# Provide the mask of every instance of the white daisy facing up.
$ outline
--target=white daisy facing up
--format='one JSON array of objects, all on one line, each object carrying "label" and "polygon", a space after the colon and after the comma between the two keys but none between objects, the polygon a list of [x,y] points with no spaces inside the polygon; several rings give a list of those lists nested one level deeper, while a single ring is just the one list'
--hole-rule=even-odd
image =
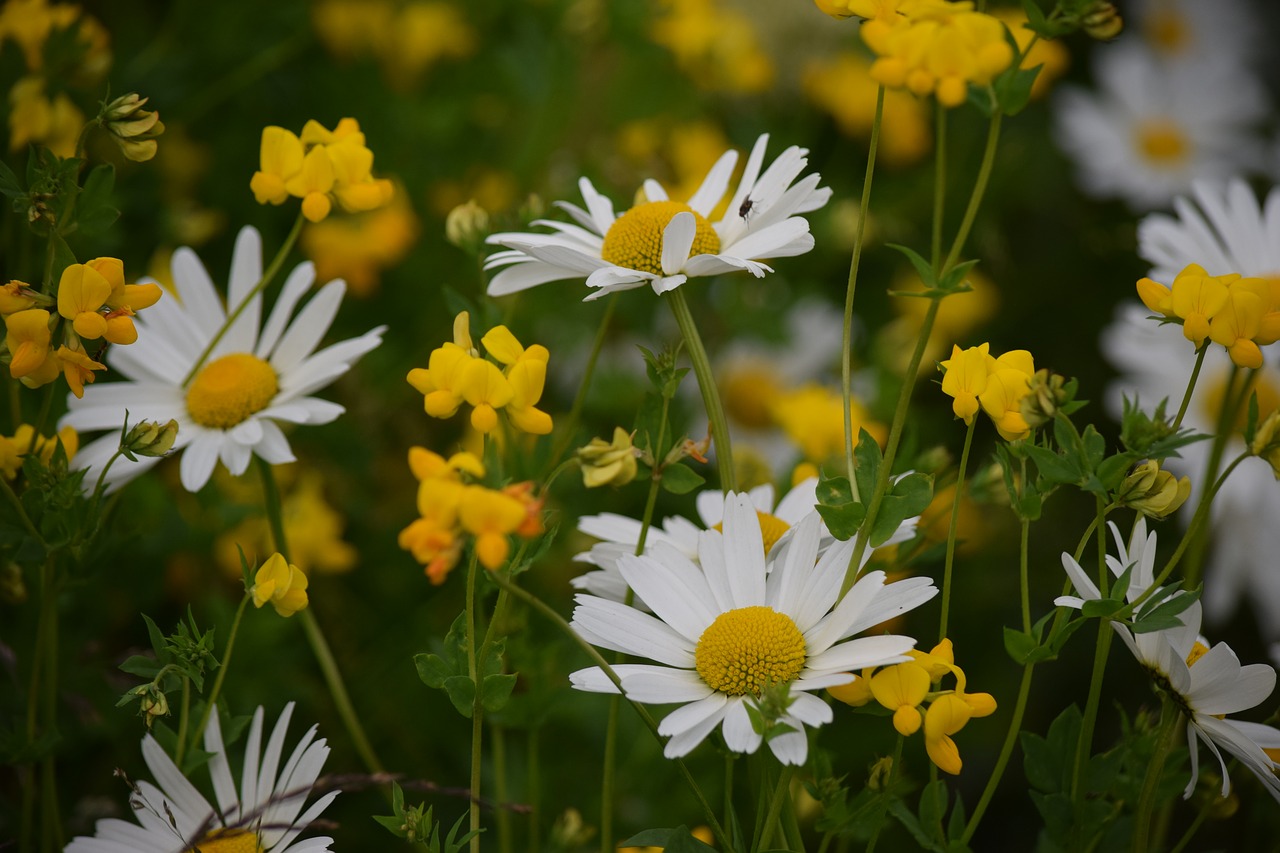
[{"label": "white daisy facing up", "polygon": [[[709,530],[699,534],[699,566],[672,547],[660,544],[649,554],[622,557],[617,563],[626,582],[650,605],[654,615],[597,596],[578,594],[572,625],[581,637],[596,646],[651,660],[656,664],[626,664],[615,667],[626,696],[639,703],[681,704],[661,721],[659,733],[670,738],[663,753],[669,758],[686,755],[719,726],[729,750],[754,753],[764,740],[753,728],[748,703],[755,705],[766,687],[788,687],[790,704],[777,721],[792,729],[769,739],[769,747],[784,764],[802,764],[808,755],[805,726],[816,727],[832,720],[831,707],[810,692],[854,680],[853,669],[905,661],[915,642],[911,637],[888,635],[850,639],[853,635],[930,600],[938,592],[929,578],[914,578],[886,585],[883,571],[867,573],[837,602],[838,592],[852,553],[853,542],[836,544],[820,557],[821,521],[815,512],[806,516],[786,544],[767,559],[757,511],[746,495],[732,493],[726,498],[723,531]],[[618,690],[598,666],[571,673],[572,686],[585,691],[613,693]]]},{"label": "white daisy facing up", "polygon": [[1254,127],[1268,115],[1266,92],[1252,75],[1228,63],[1164,63],[1137,41],[1102,47],[1095,62],[1097,93],[1065,86],[1055,98],[1055,136],[1059,145],[1076,163],[1080,187],[1091,196],[1124,198],[1134,209],[1150,209],[1166,205],[1174,196],[1189,189],[1194,179],[1221,179],[1260,168],[1264,160],[1263,144]]},{"label": "white daisy facing up", "polygon": [[[139,341],[130,347],[113,348],[106,359],[111,368],[129,381],[90,385],[82,399],[68,398],[69,412],[60,422],[81,431],[113,430],[82,448],[73,464],[89,470],[84,482],[90,488],[116,449],[127,409],[129,422],[177,420],[179,429],[173,452],[181,454],[180,473],[183,487],[192,492],[203,488],[220,460],[234,476],[244,473],[253,454],[274,465],[296,459],[278,422],[324,425],[345,411],[341,406],[310,395],[344,374],[359,358],[379,345],[385,326],[316,351],[334,319],[346,289],[343,280],[329,281],[294,317],[294,311],[315,282],[314,266],[307,261],[290,272],[265,324],[261,325],[262,297],[256,294],[188,381],[202,354],[226,324],[228,313],[206,269],[192,250],[183,246],[173,254],[172,270],[177,298],[165,299],[137,319]],[[228,288],[228,304],[237,306],[262,277],[261,239],[256,229],[245,227],[236,239]],[[135,463],[121,456],[110,467],[107,480],[114,489],[158,462],[157,458],[141,458]]]},{"label": "white daisy facing up", "polygon": [[[1188,720],[1187,734],[1191,760],[1191,777],[1183,795],[1190,798],[1198,778],[1198,742],[1203,742],[1220,762],[1223,782],[1221,792],[1224,797],[1230,793],[1230,781],[1222,750],[1237,758],[1257,776],[1269,793],[1280,802],[1280,776],[1275,775],[1277,766],[1265,750],[1280,746],[1280,730],[1260,724],[1227,719],[1225,715],[1256,707],[1272,693],[1276,680],[1275,670],[1267,664],[1242,665],[1233,651],[1225,642],[1211,646],[1199,635],[1202,612],[1198,600],[1180,614],[1178,627],[1136,634],[1117,622],[1110,623],[1137,660],[1162,690],[1169,694]],[[1126,598],[1131,602],[1152,585],[1156,533],[1145,534],[1145,520],[1138,521],[1131,544],[1127,550],[1114,524],[1110,524],[1121,556],[1106,556],[1109,569],[1118,577],[1128,565],[1134,566]],[[1056,598],[1055,604],[1079,608],[1084,601],[1101,599],[1100,591],[1071,556],[1063,552],[1062,563],[1078,595]]]},{"label": "white daisy facing up", "polygon": [[731,149],[719,158],[688,202],[671,200],[660,184],[652,179],[644,181],[645,201],[618,216],[610,199],[598,193],[586,177],[578,181],[586,209],[568,202],[557,202],[578,224],[538,219],[533,224],[551,228],[553,233],[507,232],[490,235],[486,242],[506,247],[485,260],[485,270],[499,270],[488,284],[489,296],[503,296],[553,281],[583,277],[592,291],[583,301],[649,284],[658,295],[677,288],[691,277],[711,276],[745,269],[758,278],[773,270],[761,260],[805,254],[815,245],[803,214],[823,207],[831,196],[830,188],[819,188],[820,175],[811,173],[792,185],[807,166],[807,150],[791,145],[762,172],[767,134],[760,136],[750,153],[741,179],[721,219],[713,223],[708,220],[726,194],[739,154]]},{"label": "white daisy facing up", "polygon": [[1261,205],[1248,184],[1239,177],[1225,182],[1195,181],[1190,197],[1180,196],[1173,201],[1174,216],[1158,212],[1144,217],[1138,227],[1138,254],[1153,265],[1149,277],[1168,286],[1188,264],[1198,264],[1213,276],[1237,273],[1246,277],[1280,277],[1280,188],[1272,188]]},{"label": "white daisy facing up", "polygon": [[281,766],[286,735],[294,704],[287,704],[262,752],[264,708],[255,711],[247,738],[241,782],[238,789],[231,772],[216,713],[212,714],[204,735],[204,749],[210,753],[208,768],[217,805],[212,805],[183,774],[149,733],[142,741],[143,757],[156,782],[138,781],[129,802],[138,824],[114,818],[97,821],[94,837],[78,837],[65,847],[66,853],[162,853],[198,849],[205,853],[318,853],[329,850],[334,839],[323,837],[296,840],[336,797],[336,791],[325,794],[303,812],[306,799],[330,751],[324,739],[316,739],[316,726],[307,731]]}]

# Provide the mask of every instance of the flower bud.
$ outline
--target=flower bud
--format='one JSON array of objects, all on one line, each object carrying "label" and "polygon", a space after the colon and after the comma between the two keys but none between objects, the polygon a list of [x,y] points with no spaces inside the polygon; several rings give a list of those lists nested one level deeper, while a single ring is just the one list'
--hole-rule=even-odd
[{"label": "flower bud", "polygon": [[1176,478],[1167,471],[1162,471],[1156,461],[1148,460],[1135,467],[1122,483],[1116,495],[1117,503],[1134,509],[1146,516],[1159,519],[1165,517],[1178,509],[1189,497],[1191,485],[1188,477]]},{"label": "flower bud", "polygon": [[446,217],[445,230],[447,240],[457,247],[467,251],[475,251],[488,233],[490,225],[489,214],[473,199],[452,209]]},{"label": "flower bud", "polygon": [[27,601],[28,593],[20,566],[12,561],[5,561],[0,568],[0,602],[10,605],[21,605]]},{"label": "flower bud", "polygon": [[1270,465],[1276,478],[1280,481],[1280,411],[1272,413],[1259,425],[1249,448],[1251,454],[1260,457]]},{"label": "flower bud", "polygon": [[615,427],[612,443],[594,437],[589,444],[576,451],[582,470],[584,487],[591,488],[607,485],[621,486],[631,482],[637,474],[637,451],[632,442],[632,435],[619,427]]},{"label": "flower bud", "polygon": [[137,93],[131,93],[115,99],[105,106],[100,117],[103,125],[119,145],[125,157],[136,162],[144,162],[154,157],[157,149],[156,138],[163,133],[164,127],[157,112],[143,109],[148,99],[140,97]]},{"label": "flower bud", "polygon": [[1042,368],[1031,377],[1027,394],[1020,399],[1020,411],[1027,424],[1033,429],[1039,428],[1053,419],[1061,406],[1070,400],[1070,394],[1064,387],[1066,378]]},{"label": "flower bud", "polygon": [[144,718],[148,730],[157,718],[168,716],[169,708],[164,692],[154,684],[149,684],[137,687],[135,691],[140,697],[140,713]]},{"label": "flower bud", "polygon": [[36,306],[37,301],[35,294],[25,282],[13,280],[0,287],[0,316],[16,313]]},{"label": "flower bud", "polygon": [[172,449],[178,432],[178,423],[173,418],[166,423],[161,423],[144,420],[132,427],[126,435],[121,445],[122,449],[129,453],[150,457],[162,457]]},{"label": "flower bud", "polygon": [[1114,5],[1109,2],[1096,2],[1087,8],[1081,18],[1081,24],[1084,31],[1089,37],[1098,40],[1107,41],[1113,39],[1119,35],[1123,28],[1123,20]]}]

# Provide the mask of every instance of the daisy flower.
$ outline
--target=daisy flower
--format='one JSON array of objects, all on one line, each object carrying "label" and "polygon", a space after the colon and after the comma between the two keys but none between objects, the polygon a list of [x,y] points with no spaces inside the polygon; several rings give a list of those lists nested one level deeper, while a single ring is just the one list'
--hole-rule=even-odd
[{"label": "daisy flower", "polygon": [[557,202],[578,224],[539,219],[533,223],[552,229],[553,233],[506,232],[491,235],[486,242],[507,247],[489,257],[484,268],[501,270],[489,282],[488,295],[503,296],[552,281],[584,277],[591,292],[583,301],[649,284],[658,295],[677,288],[690,277],[711,276],[744,269],[759,278],[773,270],[760,260],[804,254],[815,245],[803,214],[824,206],[832,190],[818,187],[820,175],[811,173],[792,186],[807,165],[807,150],[791,145],[762,172],[767,135],[760,136],[750,153],[740,181],[720,219],[713,223],[709,219],[725,196],[739,154],[731,149],[722,155],[687,202],[672,200],[655,180],[644,181],[645,201],[617,216],[611,200],[597,192],[586,177],[578,181],[586,209],[567,202]]},{"label": "daisy flower", "polygon": [[[853,550],[852,541],[834,546],[819,558],[821,524],[816,512],[805,516],[786,545],[767,558],[757,510],[747,495],[732,493],[726,499],[723,532],[712,530],[699,534],[699,567],[673,547],[661,544],[642,556],[623,556],[617,563],[625,581],[651,606],[654,615],[594,595],[578,594],[572,625],[582,638],[600,647],[656,662],[652,664],[626,664],[615,667],[625,694],[635,702],[682,705],[663,719],[658,732],[670,738],[663,753],[669,758],[686,755],[719,726],[729,750],[754,753],[765,739],[753,726],[749,707],[758,707],[765,687],[786,687],[789,701],[776,720],[789,729],[769,739],[769,747],[783,764],[803,764],[807,755],[806,726],[817,727],[833,719],[829,705],[811,692],[855,680],[851,670],[905,661],[914,639],[893,635],[848,639],[855,634],[925,602],[938,592],[929,578],[914,578],[887,585],[883,571],[866,573],[838,603],[838,591]],[[585,691],[613,693],[618,689],[597,666],[570,674],[572,686]]]},{"label": "daisy flower", "polygon": [[1193,183],[1190,197],[1181,196],[1173,200],[1174,215],[1156,213],[1144,217],[1138,227],[1138,253],[1153,265],[1149,277],[1168,286],[1187,265],[1198,264],[1213,276],[1235,273],[1248,277],[1280,277],[1280,188],[1270,190],[1262,205],[1242,178],[1234,178],[1226,182],[1198,181]]},{"label": "daisy flower", "polygon": [[1212,4],[1199,0],[1135,0],[1126,10],[1126,18],[1131,18],[1133,31],[1141,34],[1145,43],[1168,61],[1196,61],[1220,63],[1226,61],[1248,62],[1257,58],[1265,30],[1257,25],[1248,3],[1241,0],[1216,0]]},{"label": "daisy flower", "polygon": [[1162,63],[1138,42],[1116,45],[1099,52],[1096,65],[1097,94],[1066,86],[1057,94],[1055,119],[1057,143],[1076,161],[1081,189],[1096,197],[1122,197],[1135,209],[1157,208],[1189,188],[1193,179],[1220,179],[1261,165],[1262,144],[1252,128],[1268,114],[1266,96],[1256,78],[1228,63]]},{"label": "daisy flower", "polygon": [[[219,460],[236,476],[245,472],[253,453],[273,465],[294,461],[294,456],[278,422],[321,424],[330,422],[345,410],[339,405],[310,396],[345,373],[356,360],[379,345],[385,325],[317,351],[317,346],[336,316],[346,288],[341,280],[330,281],[293,317],[294,310],[315,281],[312,263],[299,264],[289,275],[264,326],[260,326],[262,298],[256,294],[195,371],[201,355],[227,323],[227,312],[205,268],[193,251],[184,247],[173,253],[172,270],[177,299],[165,299],[136,319],[140,340],[129,348],[113,348],[106,361],[129,382],[94,384],[81,399],[69,398],[69,411],[60,424],[82,431],[115,430],[87,445],[75,459],[76,467],[90,469],[85,482],[91,486],[118,446],[118,433],[127,409],[129,422],[176,420],[180,426],[173,452],[181,454],[181,483],[190,492],[204,487]],[[237,235],[228,290],[229,305],[238,305],[262,277],[261,242],[258,232],[247,226]],[[157,462],[156,458],[141,458],[135,463],[121,456],[111,466],[107,479],[114,489]]]},{"label": "daisy flower", "polygon": [[[1252,602],[1263,637],[1270,643],[1280,642],[1280,572],[1274,571],[1274,555],[1280,552],[1280,487],[1266,461],[1251,457],[1240,464],[1216,494],[1211,510],[1212,548],[1206,565],[1203,601],[1207,619],[1219,624],[1229,617],[1242,597]],[[1194,350],[1177,326],[1160,326],[1147,318],[1149,313],[1141,304],[1129,304],[1118,309],[1115,321],[1102,332],[1101,351],[1122,374],[1106,388],[1107,409],[1118,419],[1125,397],[1138,399],[1148,410],[1166,397],[1174,408],[1182,397],[1195,360]],[[1218,347],[1208,349],[1194,395],[1182,425],[1208,435],[1216,431],[1223,395],[1233,370],[1226,352]],[[1191,515],[1203,492],[1212,441],[1201,441],[1179,449],[1180,458],[1170,458],[1164,463],[1170,471],[1191,477],[1192,495],[1181,512]],[[1280,367],[1265,363],[1254,379],[1262,419],[1280,406]],[[1243,437],[1236,433],[1228,440],[1224,458],[1231,459],[1244,450]]]},{"label": "daisy flower", "polygon": [[66,853],[171,853],[178,849],[215,853],[247,850],[262,853],[316,853],[329,850],[333,840],[325,836],[294,842],[337,796],[336,790],[323,796],[302,813],[305,801],[330,751],[324,739],[315,739],[316,727],[309,729],[281,767],[285,739],[294,704],[289,702],[273,729],[263,754],[262,747],[264,708],[256,709],[249,731],[239,789],[233,779],[216,712],[211,715],[204,736],[204,748],[210,755],[208,767],[216,802],[213,806],[181,772],[150,733],[142,741],[143,757],[157,784],[141,780],[135,786],[129,803],[139,825],[119,819],[99,820],[93,837],[76,837],[65,849]]},{"label": "daisy flower", "polygon": [[[1242,665],[1232,649],[1223,642],[1211,646],[1200,636],[1201,606],[1195,601],[1179,616],[1181,626],[1134,635],[1120,623],[1110,623],[1130,651],[1162,690],[1168,693],[1188,719],[1187,734],[1191,760],[1191,777],[1183,796],[1191,796],[1198,778],[1198,743],[1203,742],[1220,763],[1223,782],[1221,796],[1230,794],[1230,782],[1223,750],[1249,768],[1273,797],[1280,801],[1280,776],[1275,775],[1278,766],[1264,750],[1280,745],[1280,731],[1265,725],[1228,719],[1225,715],[1256,707],[1272,693],[1276,680],[1275,670],[1267,664]],[[1131,546],[1126,550],[1114,525],[1110,525],[1120,550],[1119,558],[1107,557],[1108,568],[1117,575],[1128,565],[1134,565],[1127,597],[1131,602],[1151,585],[1156,534],[1145,535],[1145,521],[1139,520]],[[1101,593],[1070,555],[1064,553],[1061,560],[1079,596],[1062,596],[1054,603],[1079,608],[1085,600],[1099,600]]]}]

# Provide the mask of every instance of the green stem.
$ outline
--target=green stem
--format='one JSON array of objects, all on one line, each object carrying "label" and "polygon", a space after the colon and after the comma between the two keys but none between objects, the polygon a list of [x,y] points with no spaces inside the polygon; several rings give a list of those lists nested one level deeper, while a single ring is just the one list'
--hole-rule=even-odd
[{"label": "green stem", "polygon": [[968,425],[958,470],[946,546],[939,632],[939,640],[946,638],[947,632],[952,580],[952,573],[957,540],[958,522],[965,479],[971,446],[977,420],[973,418]]},{"label": "green stem", "polygon": [[1212,341],[1206,340],[1197,351],[1195,363],[1179,409],[1171,428],[1174,433],[1178,430],[1191,401],[1206,354]]},{"label": "green stem", "polygon": [[1148,843],[1157,791],[1167,757],[1174,746],[1181,714],[1166,698],[1163,708],[1163,718],[1150,763],[1145,770],[1145,778],[1134,819],[1134,828],[1131,849],[1134,853],[1146,853],[1150,848]]},{"label": "green stem", "polygon": [[213,684],[204,706],[201,716],[193,732],[191,745],[193,749],[200,741],[220,695],[233,652],[239,628],[248,603],[251,597],[246,590],[237,608],[228,636],[227,644]]},{"label": "green stem", "polygon": [[682,334],[699,387],[713,436],[722,491],[726,493],[735,489],[736,483],[728,425],[716,385],[712,367],[685,297],[683,288],[677,288],[665,294]]},{"label": "green stem", "polygon": [[1206,820],[1216,804],[1216,800],[1206,796],[1201,807],[1193,821],[1176,844],[1170,849],[1169,853],[1182,853]]},{"label": "green stem", "polygon": [[946,133],[948,109],[937,101],[936,106],[935,137],[935,162],[934,193],[931,238],[931,266],[936,276],[941,260],[942,229],[944,222],[944,214],[946,187]]},{"label": "green stem", "polygon": [[784,765],[780,772],[778,782],[771,799],[759,841],[756,850],[762,850],[767,849],[771,846],[774,835],[779,826],[779,819],[783,803],[789,790],[790,783],[796,768],[792,765]]},{"label": "green stem", "polygon": [[864,244],[874,170],[882,121],[885,93],[881,85],[878,89],[876,108],[873,121],[866,168],[860,203],[860,215],[856,226],[845,300],[842,333],[842,385],[846,467],[853,500],[860,501],[855,469],[854,447],[857,442],[852,429],[852,333],[853,309],[859,265]]},{"label": "green stem", "polygon": [[179,717],[179,725],[176,738],[174,762],[181,769],[186,745],[186,739],[190,713],[190,678],[183,676],[182,681],[182,696]]},{"label": "green stem", "polygon": [[975,808],[967,823],[961,840],[962,844],[968,844],[976,831],[998,787],[1010,759],[1020,733],[1022,721],[1027,707],[1035,663],[1029,663],[1024,666],[1022,678],[1012,717],[995,766]]},{"label": "green stem", "polygon": [[[366,735],[351,701],[336,660],[310,607],[298,612],[306,637],[321,670],[337,711],[362,761],[370,773],[379,774],[385,772]],[[283,521],[282,501],[271,464],[255,456],[264,492],[264,502],[276,549],[286,561],[290,562],[289,549]]]},{"label": "green stem", "polygon": [[1029,585],[1029,535],[1030,521],[1022,518],[1021,523],[1020,548],[1019,558],[1020,562],[1020,582],[1022,626],[1024,634],[1031,635],[1032,631]]},{"label": "green stem", "polygon": [[[41,617],[49,622],[46,635],[43,685],[42,733],[48,735],[56,731],[59,672],[58,662],[59,616],[57,605],[58,584],[54,574],[56,569],[53,559],[47,559]],[[56,775],[56,762],[54,752],[49,752],[41,759],[42,793],[42,849],[48,851],[61,850],[63,845]]]},{"label": "green stem", "polygon": [[1093,734],[1096,723],[1106,662],[1114,632],[1109,619],[1101,619],[1098,624],[1099,634],[1094,657],[1091,679],[1077,744],[1072,775],[1071,792],[1073,803],[1078,808],[1082,794],[1081,789],[1085,768],[1091,755]]},{"label": "green stem", "polygon": [[734,773],[737,754],[729,751],[725,755],[724,786],[724,814],[723,819],[726,826],[733,825],[733,803]]},{"label": "green stem", "polygon": [[557,441],[550,458],[549,467],[557,464],[573,444],[577,427],[586,400],[601,351],[607,338],[612,317],[614,313],[619,295],[615,293],[608,297],[603,314],[587,359],[583,375],[574,399],[570,412],[561,425],[562,434]]},{"label": "green stem", "polygon": [[473,834],[470,843],[471,853],[480,853],[480,820],[479,801],[481,793],[482,747],[482,722],[483,708],[481,700],[482,695],[478,664],[478,647],[476,621],[476,588],[478,577],[478,564],[476,551],[472,548],[472,554],[468,565],[466,595],[466,620],[468,641],[467,650],[468,672],[474,687],[472,715],[469,815],[469,828]]},{"label": "green stem", "polygon": [[[592,645],[581,638],[561,615],[536,596],[516,585],[497,572],[490,576],[501,589],[505,589],[549,620],[578,646],[606,676],[624,697],[659,743],[664,742],[656,722],[644,706],[625,696],[622,690],[621,680],[612,667]],[[674,762],[702,809],[708,825],[726,853],[733,853],[732,841],[717,818],[705,795],[682,758],[675,758]]]},{"label": "green stem", "polygon": [[530,853],[540,853],[541,843],[540,819],[541,815],[541,788],[539,727],[535,726],[529,730],[527,749],[527,797],[529,808],[529,825],[526,846]]},{"label": "green stem", "polygon": [[235,307],[231,309],[226,320],[208,343],[181,383],[184,388],[192,381],[218,344],[255,297],[262,293],[278,272],[297,240],[305,219],[300,209],[298,215],[284,242],[263,273],[262,277]]},{"label": "green stem", "polygon": [[981,165],[963,219],[952,244],[943,268],[943,274],[955,266],[966,242],[985,193],[995,159],[1003,116],[1001,112],[996,112],[991,122]]},{"label": "green stem", "polygon": [[513,853],[514,845],[511,830],[511,819],[510,810],[506,808],[509,794],[506,775],[507,768],[506,755],[506,731],[504,726],[490,723],[493,748],[493,758],[495,785],[495,793],[497,801],[496,818],[498,826],[498,840],[501,853]]},{"label": "green stem", "polygon": [[40,545],[43,550],[47,551],[48,547],[40,533],[27,513],[25,508],[7,480],[0,476],[0,490],[13,509],[18,519],[28,534]]}]

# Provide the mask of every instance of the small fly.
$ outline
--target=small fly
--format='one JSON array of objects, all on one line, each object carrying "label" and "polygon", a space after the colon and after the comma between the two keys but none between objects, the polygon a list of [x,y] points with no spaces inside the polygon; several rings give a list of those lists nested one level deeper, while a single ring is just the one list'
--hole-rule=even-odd
[{"label": "small fly", "polygon": [[755,203],[749,196],[742,201],[738,210],[738,214],[744,221],[748,219]]}]

